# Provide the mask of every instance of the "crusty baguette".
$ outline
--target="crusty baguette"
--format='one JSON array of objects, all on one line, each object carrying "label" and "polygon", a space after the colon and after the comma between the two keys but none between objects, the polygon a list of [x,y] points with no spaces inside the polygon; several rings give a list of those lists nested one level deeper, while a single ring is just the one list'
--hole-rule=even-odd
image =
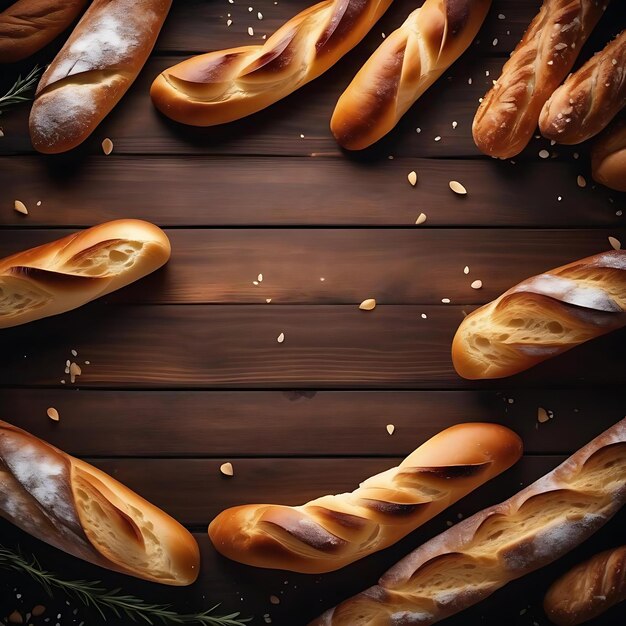
[{"label": "crusty baguette", "polygon": [[594,143],[591,154],[591,165],[593,178],[596,182],[618,191],[626,191],[626,119],[619,122],[611,124]]},{"label": "crusty baguette", "polygon": [[389,6],[392,0],[325,0],[300,13],[283,25],[262,45],[248,46],[217,51],[193,57],[163,71],[155,80],[151,89],[151,97],[156,107],[166,116],[178,122],[196,126],[211,126],[236,120],[258,111],[278,101],[325,72],[362,39]]},{"label": "crusty baguette", "polygon": [[53,40],[72,24],[89,0],[19,0],[0,13],[0,63],[11,63],[27,58],[41,49]]},{"label": "crusty baguette", "polygon": [[513,375],[549,358],[562,353],[584,342],[626,325],[626,250],[611,250],[560,267],[521,282],[490,303],[469,314],[462,322],[453,340],[452,357],[455,369],[462,377],[470,379],[498,378]]},{"label": "crusty baguette", "polygon": [[429,626],[482,600],[509,582],[534,571],[556,560],[583,542],[607,522],[626,502],[626,418],[588,444],[554,470],[501,504],[487,508],[428,541],[387,571],[376,585],[335,607],[313,622],[310,626]]},{"label": "crusty baguette", "polygon": [[338,101],[331,120],[331,129],[340,146],[352,150],[360,150],[376,142],[393,129],[400,119],[412,105],[469,46],[480,28],[491,4],[491,0],[426,0],[422,6],[411,13],[399,29],[389,35],[360,70]]},{"label": "crusty baguette", "polygon": [[64,46],[44,73],[38,86],[30,117],[30,135],[34,147],[42,153],[60,153],[71,149],[83,142],[114,107],[134,81],[149,55],[170,8],[172,0],[94,0],[89,7]]},{"label": "crusty baguette", "polygon": [[576,566],[556,581],[549,589],[544,600],[544,609],[550,620],[559,626],[575,626],[599,616],[610,608],[626,599],[626,545],[597,554],[587,561]]},{"label": "crusty baguette", "polygon": [[144,221],[127,219],[108,222],[0,260],[0,328],[7,328],[71,310],[127,285],[154,271],[167,262],[171,252],[170,244],[164,232],[154,225]]},{"label": "crusty baguette", "polygon": [[547,138],[562,144],[578,144],[600,133],[626,104],[626,30],[624,30],[601,51],[597,53],[579,70],[568,77],[564,84],[555,91],[543,107],[539,121],[541,133]]},{"label": "crusty baguette", "polygon": [[609,0],[544,0],[540,10],[502,70],[502,74],[483,99],[474,118],[472,131],[476,145],[485,154],[501,158],[510,158],[521,152],[528,143],[535,131],[542,107],[557,87],[569,73],[584,43],[604,11]]},{"label": "crusty baguette", "polygon": [[84,560],[109,569],[152,581],[172,585],[189,585],[196,579],[199,571],[199,548],[193,536],[171,517],[100,470],[65,453],[40,439],[6,422],[0,421],[0,516],[39,539]]},{"label": "crusty baguette", "polygon": [[292,507],[266,504],[240,506],[226,510],[216,517],[209,527],[209,535],[216,549],[227,557],[250,565],[309,573],[321,573],[335,570],[391,545],[471,491],[507,469],[521,457],[522,443],[519,437],[509,429],[496,424],[469,423],[454,426],[443,431],[426,442],[406,458],[400,465],[368,479],[353,492],[321,497],[302,506]]}]

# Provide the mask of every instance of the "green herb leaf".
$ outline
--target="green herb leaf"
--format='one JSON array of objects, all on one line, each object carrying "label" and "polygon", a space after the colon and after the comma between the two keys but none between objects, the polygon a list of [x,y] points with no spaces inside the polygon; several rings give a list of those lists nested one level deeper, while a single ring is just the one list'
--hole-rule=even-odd
[{"label": "green herb leaf", "polygon": [[29,93],[33,90],[38,80],[43,68],[35,66],[24,79],[20,74],[15,83],[4,96],[0,96],[0,115],[8,107],[19,103],[31,100],[33,95]]}]

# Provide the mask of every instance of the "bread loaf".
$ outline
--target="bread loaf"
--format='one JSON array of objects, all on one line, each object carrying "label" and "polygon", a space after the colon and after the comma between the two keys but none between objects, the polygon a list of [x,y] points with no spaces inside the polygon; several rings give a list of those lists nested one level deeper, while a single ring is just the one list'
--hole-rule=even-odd
[{"label": "bread loaf", "polygon": [[222,512],[209,526],[209,535],[216,549],[229,558],[251,565],[310,573],[321,573],[335,570],[393,544],[474,489],[507,469],[519,459],[522,451],[522,443],[518,436],[507,428],[495,424],[469,423],[448,428],[429,440],[408,456],[400,465],[368,479],[353,492],[321,497],[301,506],[292,507],[267,504],[238,506]]},{"label": "bread loaf", "polygon": [[426,0],[421,7],[411,13],[401,27],[389,35],[357,74],[337,103],[331,122],[331,129],[338,142],[345,148],[352,150],[363,149],[377,141],[389,132],[412,105],[470,45],[483,22],[492,0]]},{"label": "bread loaf", "polygon": [[392,0],[325,0],[300,13],[283,25],[262,45],[248,46],[217,51],[190,58],[162,72],[152,84],[151,96],[156,107],[166,116],[178,122],[196,126],[210,126],[229,122],[254,113],[278,101],[325,72],[362,39],[389,6]]},{"label": "bread loaf", "polygon": [[105,568],[147,580],[172,585],[189,585],[196,579],[199,571],[199,548],[192,535],[172,518],[100,470],[5,422],[0,421],[0,516],[37,538],[75,556]]},{"label": "bread loaf", "polygon": [[612,189],[626,192],[626,119],[619,122],[611,124],[594,143],[591,154],[591,160],[592,176],[595,181]]},{"label": "bread loaf", "polygon": [[554,583],[547,592],[544,602],[544,609],[550,620],[559,626],[575,626],[599,616],[610,608],[626,599],[626,545],[601,553],[573,568]]},{"label": "bread loaf", "polygon": [[626,418],[588,444],[554,470],[501,504],[488,508],[465,520],[419,547],[385,573],[376,585],[338,605],[313,622],[310,626],[428,626],[479,602],[509,582],[534,571],[556,560],[583,542],[606,523],[626,502]]},{"label": "bread loaf", "polygon": [[535,131],[542,107],[570,71],[584,43],[604,11],[608,0],[544,0],[540,10],[509,59],[504,66],[500,77],[483,99],[475,116],[472,129],[475,142],[479,149],[487,155],[502,158],[513,157],[523,150]]},{"label": "bread loaf", "polygon": [[590,138],[601,132],[626,104],[626,30],[620,34],[601,51],[597,53],[579,70],[568,77],[564,84],[555,91],[543,107],[539,121],[541,133],[547,138],[562,144],[577,144]]},{"label": "bread loaf", "polygon": [[59,53],[44,73],[38,86],[30,117],[30,135],[34,147],[42,153],[60,153],[71,149],[83,142],[114,107],[134,81],[149,55],[169,10],[172,0],[94,0]]},{"label": "bread loaf", "polygon": [[41,49],[52,41],[72,24],[86,5],[88,0],[18,0],[0,13],[0,63],[11,63],[27,58]]},{"label": "bread loaf", "polygon": [[518,373],[546,359],[564,352],[584,342],[626,325],[626,250],[612,250],[577,261],[523,281],[492,302],[471,313],[463,320],[453,340],[452,357],[455,369],[462,377],[470,379],[500,378]]},{"label": "bread loaf", "polygon": [[165,233],[152,224],[137,220],[117,220],[93,227],[41,246],[12,255],[0,261],[0,328],[7,328],[71,310],[127,285],[158,269],[169,260],[171,249]]}]

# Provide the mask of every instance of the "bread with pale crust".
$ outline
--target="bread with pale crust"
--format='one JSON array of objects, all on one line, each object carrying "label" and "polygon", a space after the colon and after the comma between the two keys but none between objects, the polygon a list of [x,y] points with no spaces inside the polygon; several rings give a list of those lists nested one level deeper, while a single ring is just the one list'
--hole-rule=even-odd
[{"label": "bread with pale crust", "polygon": [[67,236],[55,241],[10,256],[0,260],[0,328],[7,328],[71,310],[123,287],[151,273],[166,263],[171,253],[171,246],[165,233],[153,224],[138,220],[123,219],[109,222]]},{"label": "bread with pale crust", "polygon": [[0,516],[37,538],[77,557],[105,568],[154,582],[171,585],[189,585],[196,580],[199,570],[199,548],[193,536],[171,517],[102,471],[65,453],[40,439],[6,422],[0,421]]},{"label": "bread with pale crust", "polygon": [[414,451],[398,466],[367,479],[354,492],[320,497],[301,506],[290,507],[268,504],[246,505],[228,509],[217,516],[209,526],[209,535],[216,549],[227,557],[250,565],[309,573],[321,573],[336,570],[393,544],[471,491],[507,469],[520,458],[522,451],[521,439],[510,430],[497,424],[469,423],[451,427],[434,436]]}]

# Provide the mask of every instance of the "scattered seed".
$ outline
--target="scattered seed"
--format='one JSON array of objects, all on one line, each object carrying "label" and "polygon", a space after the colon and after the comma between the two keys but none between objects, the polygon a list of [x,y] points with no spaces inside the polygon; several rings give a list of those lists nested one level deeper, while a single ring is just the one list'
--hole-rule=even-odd
[{"label": "scattered seed", "polygon": [[492,44],[495,47],[498,43],[498,39],[496,38],[494,38]]},{"label": "scattered seed", "polygon": [[254,35],[254,31],[252,27],[248,27],[247,31],[249,35],[249,36],[253,36]]},{"label": "scattered seed", "polygon": [[423,224],[427,219],[427,217],[422,211],[416,220],[415,224],[418,225]]},{"label": "scattered seed", "polygon": [[427,314],[423,313],[421,315],[422,320],[423,319],[427,319]]},{"label": "scattered seed", "polygon": [[72,384],[75,383],[76,377],[81,375],[82,371],[80,367],[77,363],[73,362],[69,366],[70,381]]},{"label": "scattered seed", "polygon": [[262,282],[263,280],[263,274],[261,273],[259,273],[257,279],[258,282]]},{"label": "scattered seed", "polygon": [[285,336],[283,332],[281,332],[277,338],[277,342],[279,343],[283,343],[285,339]]},{"label": "scattered seed", "polygon": [[453,121],[452,124],[451,123],[453,129],[456,129],[458,125],[457,121]]},{"label": "scattered seed", "polygon": [[320,281],[323,282],[325,281],[325,278],[324,277],[320,277]]},{"label": "scattered seed", "polygon": [[481,280],[476,280],[471,283],[471,288],[477,290],[482,288],[483,284]]},{"label": "scattered seed", "polygon": [[34,606],[31,612],[32,615],[36,617],[40,616],[45,612],[46,608],[45,606],[41,605],[38,605]]},{"label": "scattered seed", "polygon": [[262,20],[263,18],[263,16],[261,12],[257,12],[257,16],[258,20]]},{"label": "scattered seed", "polygon": [[369,299],[363,300],[359,306],[359,309],[367,311],[373,310],[376,306],[376,300],[371,298]]},{"label": "scattered seed", "polygon": [[232,19],[228,19],[226,23],[227,27],[231,26],[233,22],[232,23]]},{"label": "scattered seed", "polygon": [[543,159],[545,159],[549,158],[550,155],[548,151],[544,149],[543,149],[539,151],[538,156]]},{"label": "scattered seed", "polygon": [[544,423],[550,420],[548,413],[545,408],[539,407],[538,410],[537,419],[539,423]]},{"label": "scattered seed", "polygon": [[225,462],[220,466],[220,470],[223,475],[228,476],[232,476],[234,475],[234,471],[233,466],[231,462]]},{"label": "scattered seed", "polygon": [[386,429],[389,435],[391,435],[394,433],[395,429],[395,425],[391,424],[387,424],[386,427]]},{"label": "scattered seed", "polygon": [[417,182],[417,175],[415,171],[410,171],[407,177],[408,178],[408,182],[413,186],[415,186]]},{"label": "scattered seed", "polygon": [[274,605],[278,605],[280,603],[280,599],[275,595],[271,595],[269,599],[270,599],[270,603]]},{"label": "scattered seed", "polygon": [[454,180],[449,182],[449,186],[452,191],[457,194],[461,195],[465,195],[467,194],[467,190],[466,189],[462,184],[457,181],[454,181]]},{"label": "scattered seed", "polygon": [[2,129],[0,127],[0,138],[4,137],[4,133]]},{"label": "scattered seed", "polygon": [[419,127],[416,128],[416,133],[419,133],[417,134],[421,133],[421,128]]},{"label": "scattered seed", "polygon": [[28,211],[24,203],[19,200],[15,200],[14,203],[14,210],[22,214],[27,215],[28,215]]},{"label": "scattered seed", "polygon": [[266,298],[266,303],[271,303],[272,299],[270,298]]},{"label": "scattered seed", "polygon": [[608,236],[608,240],[611,246],[616,250],[620,250],[621,248],[621,241],[616,238],[612,236]]},{"label": "scattered seed", "polygon": [[577,178],[577,183],[580,188],[582,188],[586,187],[586,180],[582,175],[578,175]]},{"label": "scattered seed", "polygon": [[111,139],[109,138],[105,138],[102,142],[102,149],[105,155],[107,155],[107,156],[111,154],[113,150],[113,143]]},{"label": "scattered seed", "polygon": [[49,407],[46,412],[48,417],[52,420],[57,422],[60,420],[60,416],[58,411],[57,409],[53,407]]},{"label": "scattered seed", "polygon": [[470,270],[469,266],[465,266],[463,272],[466,275],[468,275],[470,271]]},{"label": "scattered seed", "polygon": [[42,202],[40,199],[38,202],[37,200],[36,206],[39,206],[37,207],[41,206]]},{"label": "scattered seed", "polygon": [[71,352],[72,356],[77,357],[78,355],[77,351],[74,349],[72,349]]},{"label": "scattered seed", "polygon": [[433,140],[437,142],[441,140],[441,136],[437,136],[434,138],[435,139]]},{"label": "scattered seed", "polygon": [[256,280],[254,280],[252,281],[253,285],[258,286],[259,284],[260,283]]},{"label": "scattered seed", "polygon": [[442,298],[441,302],[445,304],[448,304],[452,301],[448,298]]}]

